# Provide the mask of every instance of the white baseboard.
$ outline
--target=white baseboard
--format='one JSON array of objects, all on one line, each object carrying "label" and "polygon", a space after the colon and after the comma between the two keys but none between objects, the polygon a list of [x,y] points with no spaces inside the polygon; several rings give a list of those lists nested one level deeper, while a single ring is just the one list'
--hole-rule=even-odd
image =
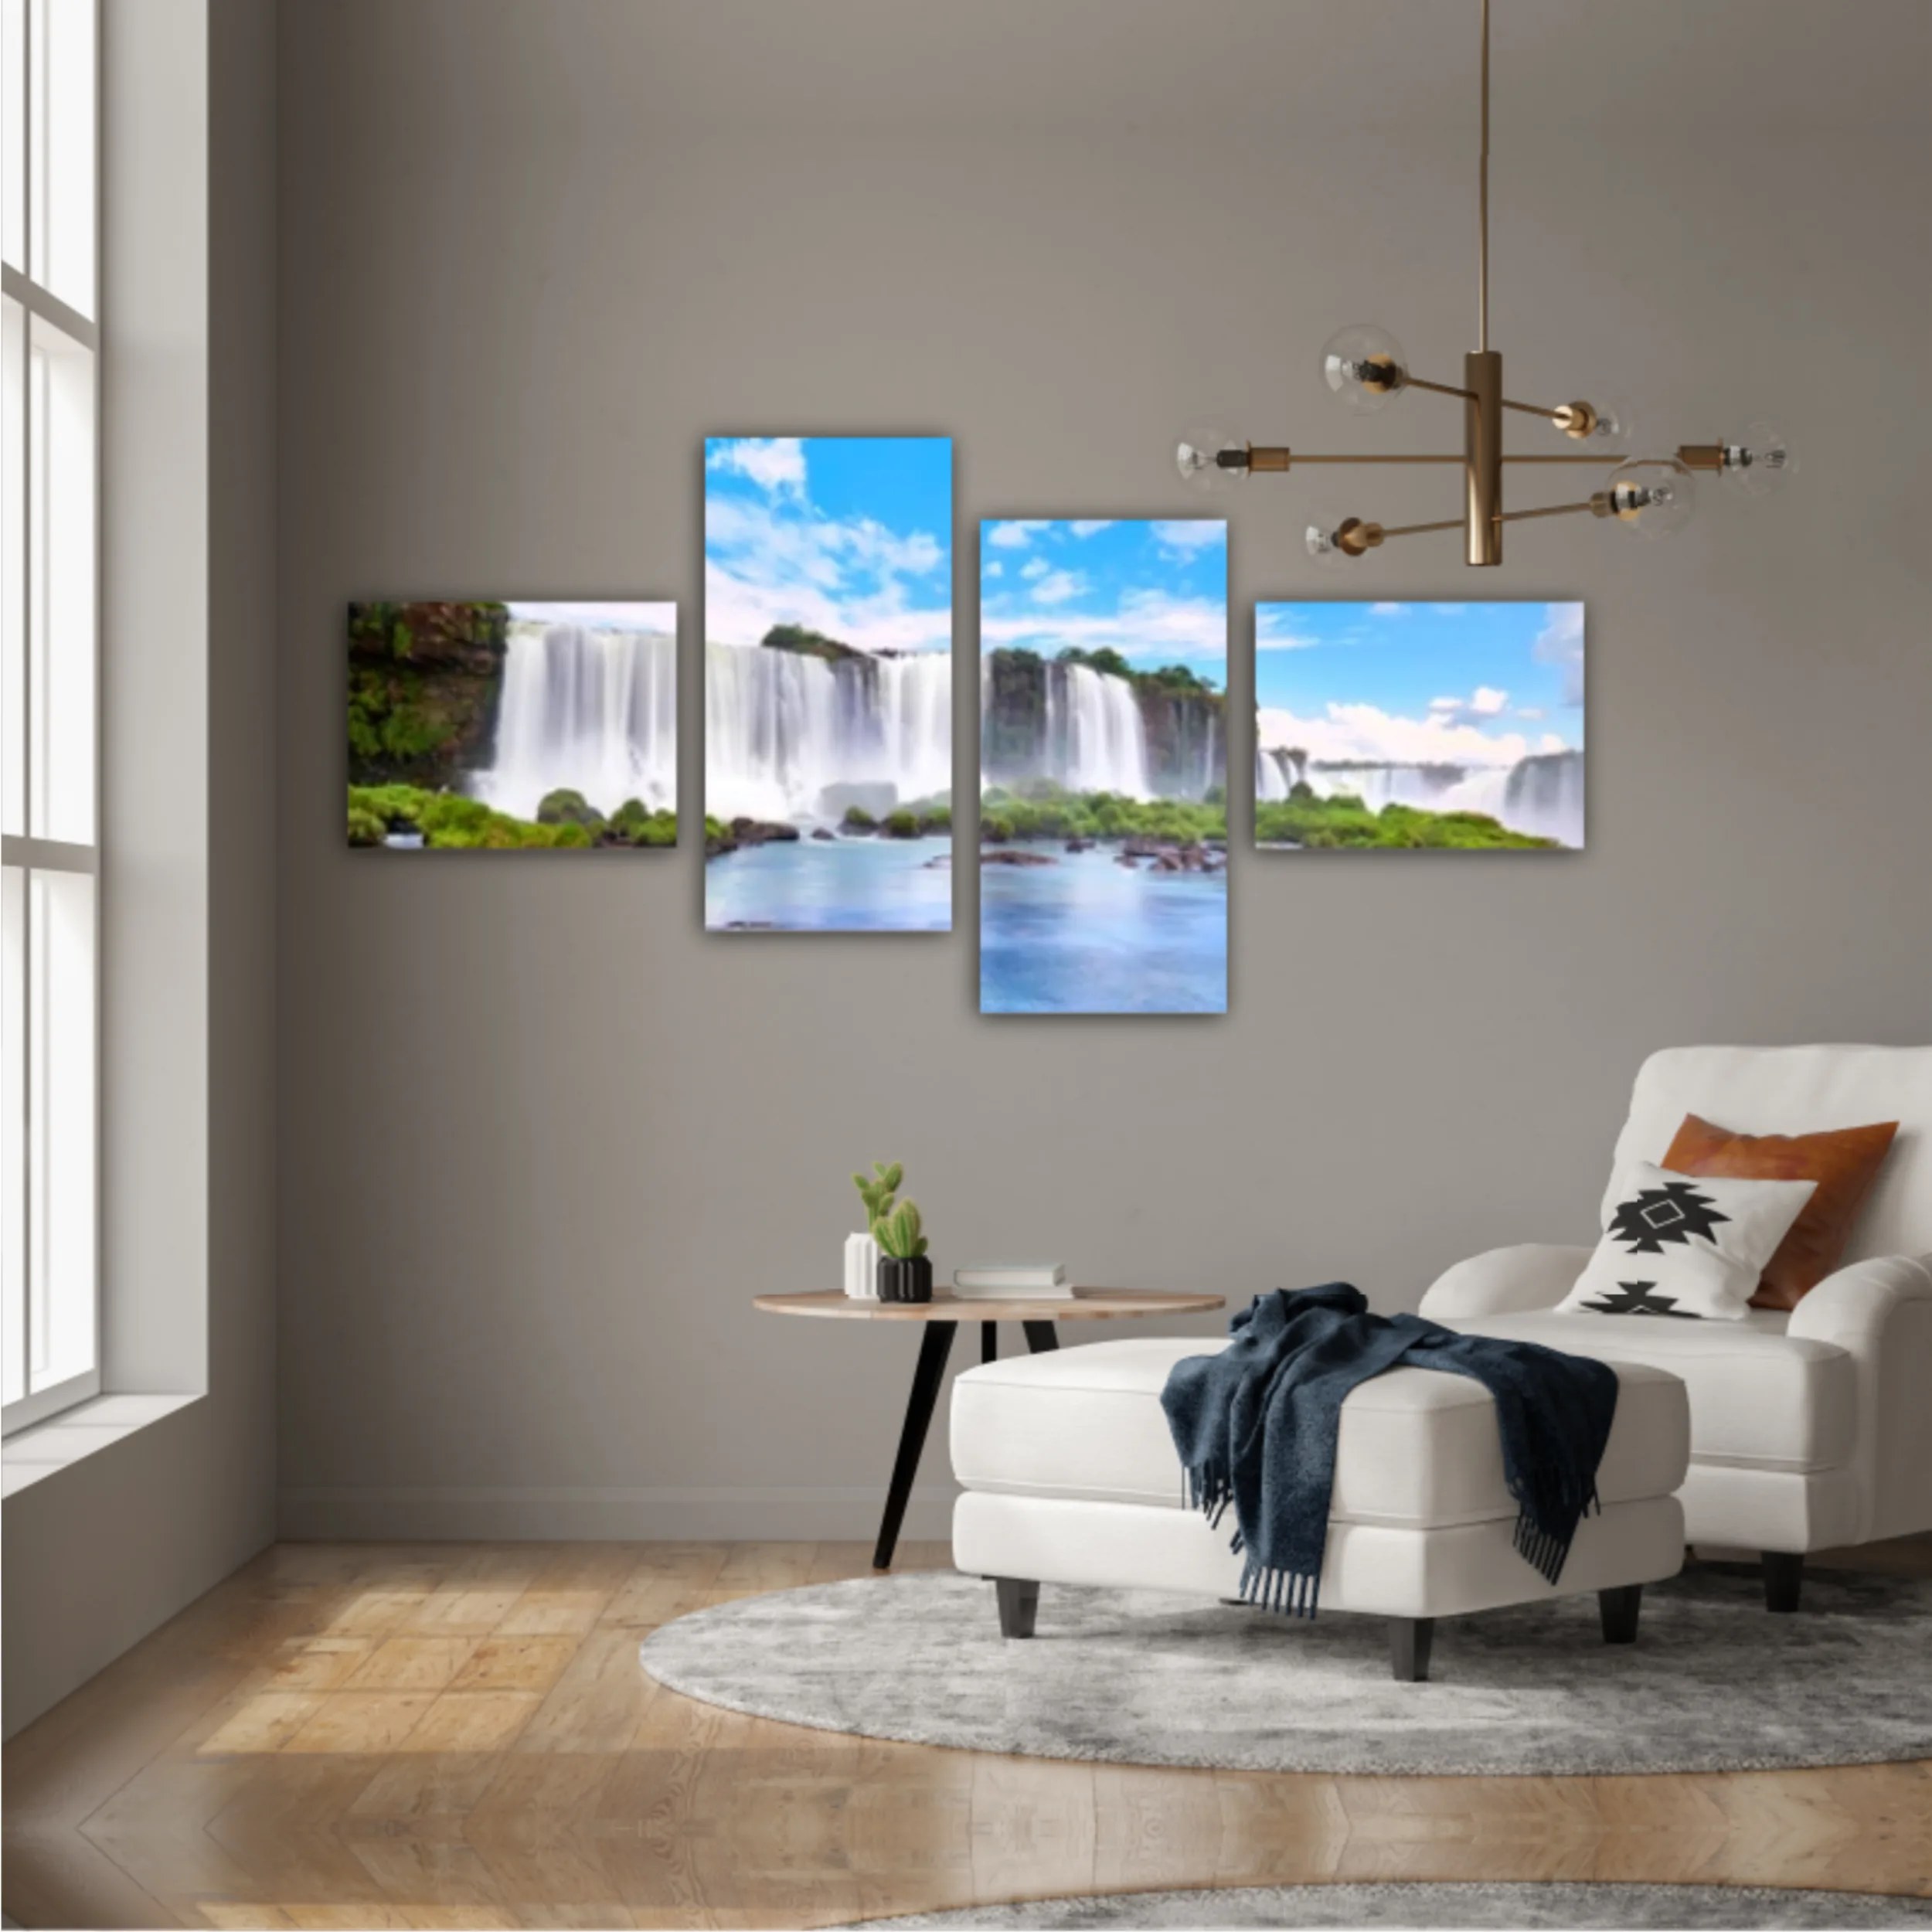
[{"label": "white baseboard", "polygon": [[[278,1492],[278,1532],[284,1539],[309,1541],[872,1541],[877,1533],[884,1498],[878,1488],[569,1487],[289,1487]],[[921,1486],[912,1493],[902,1536],[917,1541],[948,1537],[954,1488]]]}]

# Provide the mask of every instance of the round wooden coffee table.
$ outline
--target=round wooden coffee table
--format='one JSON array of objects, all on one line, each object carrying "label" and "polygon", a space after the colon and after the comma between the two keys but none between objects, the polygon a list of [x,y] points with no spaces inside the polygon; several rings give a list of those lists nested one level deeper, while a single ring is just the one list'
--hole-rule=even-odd
[{"label": "round wooden coffee table", "polygon": [[967,1299],[936,1292],[934,1301],[921,1304],[885,1303],[849,1298],[839,1291],[755,1296],[754,1306],[763,1311],[787,1315],[923,1324],[922,1341],[875,1553],[875,1569],[889,1568],[957,1328],[962,1321],[981,1323],[982,1362],[997,1359],[997,1324],[1018,1321],[1032,1352],[1039,1352],[1059,1346],[1056,1323],[1208,1313],[1226,1305],[1222,1295],[1077,1287],[1073,1298]]}]

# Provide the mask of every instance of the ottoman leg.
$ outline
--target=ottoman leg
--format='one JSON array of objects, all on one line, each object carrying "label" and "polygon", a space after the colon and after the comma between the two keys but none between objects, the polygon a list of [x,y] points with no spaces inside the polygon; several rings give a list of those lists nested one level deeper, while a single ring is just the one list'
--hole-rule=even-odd
[{"label": "ottoman leg", "polygon": [[1040,1585],[1036,1580],[1000,1577],[995,1578],[1000,1627],[1002,1636],[1008,1638],[1031,1638],[1034,1634]]},{"label": "ottoman leg", "polygon": [[1427,1680],[1434,1619],[1393,1617],[1388,1619],[1393,1675],[1396,1681],[1419,1682]]},{"label": "ottoman leg", "polygon": [[1802,1553],[1763,1552],[1762,1561],[1767,1609],[1771,1612],[1785,1613],[1795,1612],[1799,1607],[1804,1559]]},{"label": "ottoman leg", "polygon": [[1641,1584],[1603,1589],[1598,1592],[1604,1640],[1607,1644],[1628,1644],[1634,1642],[1638,1631],[1642,1587]]}]

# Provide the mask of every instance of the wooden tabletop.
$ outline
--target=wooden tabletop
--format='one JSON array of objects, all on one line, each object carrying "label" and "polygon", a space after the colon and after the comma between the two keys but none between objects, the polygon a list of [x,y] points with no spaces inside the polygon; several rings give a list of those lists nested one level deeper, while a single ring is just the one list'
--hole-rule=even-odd
[{"label": "wooden tabletop", "polygon": [[1225,1306],[1225,1298],[1215,1294],[1087,1287],[1074,1288],[1074,1298],[1018,1297],[994,1299],[958,1297],[936,1287],[933,1301],[924,1303],[889,1303],[849,1298],[839,1291],[757,1295],[753,1305],[761,1311],[787,1315],[908,1321],[1065,1321],[1175,1315],[1212,1311]]}]

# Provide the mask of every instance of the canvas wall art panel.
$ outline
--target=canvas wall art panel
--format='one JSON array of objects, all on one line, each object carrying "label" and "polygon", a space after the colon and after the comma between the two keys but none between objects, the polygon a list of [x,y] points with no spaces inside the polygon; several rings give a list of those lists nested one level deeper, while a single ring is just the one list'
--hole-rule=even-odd
[{"label": "canvas wall art panel", "polygon": [[677,843],[676,606],[664,601],[422,600],[359,602],[349,606],[347,630],[348,841],[352,845],[396,849],[666,849]]},{"label": "canvas wall art panel", "polygon": [[981,1010],[987,1014],[1219,1013],[1227,1010],[1226,746],[1226,525],[1217,520],[1005,520],[981,526]]},{"label": "canvas wall art panel", "polygon": [[1261,603],[1256,611],[1256,840],[1260,847],[1287,850],[1580,850],[1585,842],[1584,607],[1580,602],[1310,602]]},{"label": "canvas wall art panel", "polygon": [[949,931],[951,915],[951,443],[937,437],[713,437],[705,453],[706,921],[714,931]]}]

